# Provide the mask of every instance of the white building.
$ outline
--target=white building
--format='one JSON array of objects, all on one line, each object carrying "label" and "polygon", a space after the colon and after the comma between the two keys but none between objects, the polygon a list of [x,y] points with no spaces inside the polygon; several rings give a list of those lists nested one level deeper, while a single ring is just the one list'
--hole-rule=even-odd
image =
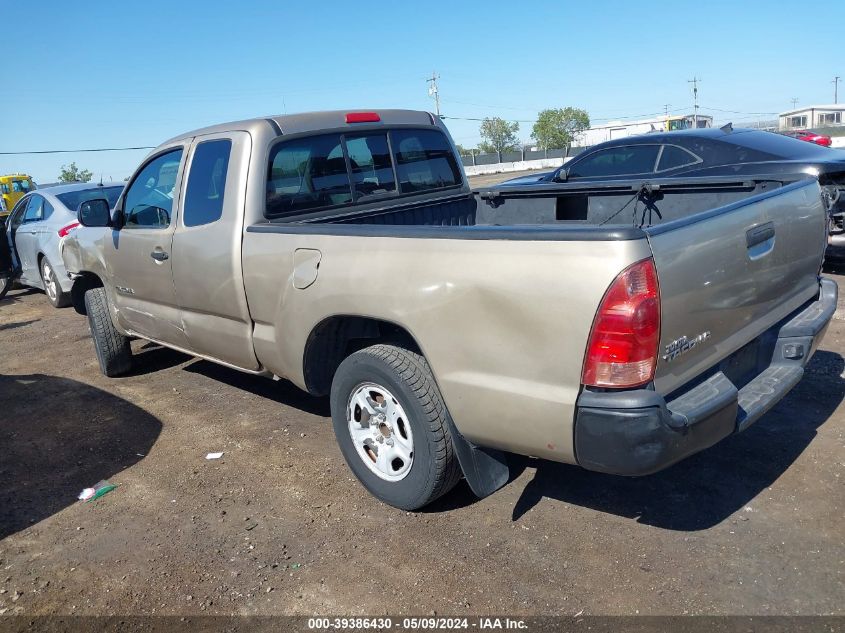
[{"label": "white building", "polygon": [[845,120],[845,104],[835,104],[833,105],[811,105],[784,112],[779,114],[778,126],[780,130],[790,130],[825,127],[841,126]]},{"label": "white building", "polygon": [[707,128],[712,127],[712,117],[699,114],[696,121],[696,115],[692,114],[686,115],[672,115],[632,121],[615,121],[592,127],[581,134],[577,139],[575,144],[579,146],[590,146],[607,141],[650,132],[659,132],[697,128]]}]

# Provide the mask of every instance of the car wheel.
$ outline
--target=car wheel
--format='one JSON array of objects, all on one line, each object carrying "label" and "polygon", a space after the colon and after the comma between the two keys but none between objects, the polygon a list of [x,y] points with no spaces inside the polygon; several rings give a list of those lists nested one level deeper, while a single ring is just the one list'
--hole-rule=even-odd
[{"label": "car wheel", "polygon": [[451,421],[427,362],[421,355],[398,346],[379,344],[353,353],[341,363],[333,379],[331,391],[331,407],[333,424],[336,437],[347,464],[369,492],[386,503],[401,509],[412,510],[425,506],[451,490],[462,476],[450,434]]},{"label": "car wheel", "polygon": [[66,307],[70,302],[70,296],[62,290],[57,277],[55,271],[47,258],[43,257],[41,261],[41,276],[44,289],[48,299],[53,306],[57,308]]},{"label": "car wheel", "polygon": [[127,373],[131,368],[132,362],[132,355],[129,338],[120,333],[114,326],[110,314],[107,295],[103,286],[87,290],[84,297],[91,334],[102,373],[110,378]]}]

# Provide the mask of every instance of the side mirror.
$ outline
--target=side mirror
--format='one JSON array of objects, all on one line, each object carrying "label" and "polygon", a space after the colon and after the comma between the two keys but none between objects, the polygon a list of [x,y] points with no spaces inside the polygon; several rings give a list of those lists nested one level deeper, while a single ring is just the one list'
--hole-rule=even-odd
[{"label": "side mirror", "polygon": [[77,212],[77,218],[81,225],[88,227],[107,227],[111,225],[111,216],[109,204],[106,199],[94,199],[85,201],[80,204]]},{"label": "side mirror", "polygon": [[567,168],[562,168],[554,175],[553,181],[558,182],[567,182],[569,173]]}]

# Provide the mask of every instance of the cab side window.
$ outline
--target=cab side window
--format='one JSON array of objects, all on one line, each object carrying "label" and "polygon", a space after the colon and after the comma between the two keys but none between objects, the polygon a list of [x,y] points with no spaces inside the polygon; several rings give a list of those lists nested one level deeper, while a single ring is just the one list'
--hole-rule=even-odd
[{"label": "cab side window", "polygon": [[201,142],[195,149],[188,177],[183,213],[184,225],[189,227],[208,224],[220,219],[222,214],[227,174],[232,142],[226,139]]},{"label": "cab side window", "polygon": [[179,148],[158,156],[145,165],[127,189],[123,207],[125,228],[144,228],[161,229],[170,226],[175,190],[175,185],[183,150]]}]

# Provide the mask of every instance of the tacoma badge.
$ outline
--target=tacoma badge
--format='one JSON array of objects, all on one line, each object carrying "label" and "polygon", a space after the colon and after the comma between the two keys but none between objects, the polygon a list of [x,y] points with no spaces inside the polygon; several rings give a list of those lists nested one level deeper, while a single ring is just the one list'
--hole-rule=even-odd
[{"label": "tacoma badge", "polygon": [[696,346],[705,341],[710,337],[710,332],[706,331],[691,339],[685,336],[678,338],[665,346],[665,353],[662,357],[665,362],[670,362],[679,356],[689,351]]}]

